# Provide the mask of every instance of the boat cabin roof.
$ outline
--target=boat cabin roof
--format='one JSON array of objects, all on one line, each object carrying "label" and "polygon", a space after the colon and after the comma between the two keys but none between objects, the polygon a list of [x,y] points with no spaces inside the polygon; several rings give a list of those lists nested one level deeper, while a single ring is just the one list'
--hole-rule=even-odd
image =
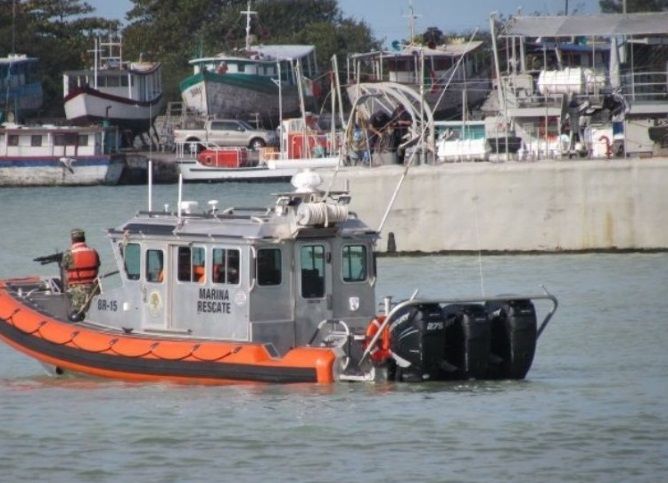
[{"label": "boat cabin roof", "polygon": [[290,60],[302,58],[311,54],[315,51],[315,46],[311,45],[291,45],[263,45],[253,46],[250,52],[241,51],[232,53],[220,53],[214,56],[197,58],[189,61],[190,64],[196,64],[204,62],[219,61],[223,60],[228,61],[246,61],[251,60],[261,62],[275,62],[278,60]]},{"label": "boat cabin roof", "polygon": [[10,64],[25,63],[29,62],[33,63],[38,62],[38,58],[29,57],[25,54],[11,54],[6,57],[0,58],[0,64]]},{"label": "boat cabin roof", "polygon": [[668,33],[668,12],[654,12],[650,13],[614,14],[605,14],[585,16],[522,16],[512,17],[506,24],[501,36],[550,37],[595,36],[611,37],[617,35],[637,35],[664,34]]},{"label": "boat cabin roof", "polygon": [[0,125],[0,132],[5,133],[34,133],[34,134],[47,132],[58,133],[95,133],[104,131],[103,127],[97,125],[77,126],[73,126],[69,125],[65,126],[59,126],[47,124],[43,125],[24,125],[12,123],[4,123]]},{"label": "boat cabin roof", "polygon": [[435,48],[430,48],[426,46],[416,45],[411,45],[405,46],[400,50],[378,51],[352,54],[350,58],[354,59],[370,57],[380,57],[387,58],[408,57],[413,58],[421,52],[427,57],[446,57],[448,58],[457,57],[468,54],[478,49],[483,45],[483,41],[473,41],[469,42],[444,44]]},{"label": "boat cabin roof", "polygon": [[322,238],[331,237],[353,238],[360,237],[377,237],[377,232],[352,215],[343,221],[326,225],[300,225],[296,219],[296,207],[289,202],[282,204],[287,208],[281,212],[278,207],[280,206],[280,196],[276,207],[266,209],[258,208],[230,208],[221,211],[203,210],[197,211],[197,205],[191,206],[188,213],[177,213],[166,211],[140,211],[131,219],[115,228],[109,230],[109,235],[113,237],[117,235],[122,236],[146,238],[174,238],[186,241],[205,238],[211,240],[236,240],[241,243],[285,240],[316,237]]}]

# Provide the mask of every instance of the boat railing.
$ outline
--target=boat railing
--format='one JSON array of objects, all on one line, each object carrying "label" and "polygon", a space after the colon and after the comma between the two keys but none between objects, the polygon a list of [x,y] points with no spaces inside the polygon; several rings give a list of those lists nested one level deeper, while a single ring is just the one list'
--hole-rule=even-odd
[{"label": "boat railing", "polygon": [[224,147],[214,142],[202,141],[188,141],[184,142],[175,142],[176,154],[176,160],[196,160],[198,153],[204,150],[212,150],[221,149]]},{"label": "boat railing", "polygon": [[635,73],[629,73],[622,76],[622,93],[628,102],[668,102],[668,72],[637,72]]}]

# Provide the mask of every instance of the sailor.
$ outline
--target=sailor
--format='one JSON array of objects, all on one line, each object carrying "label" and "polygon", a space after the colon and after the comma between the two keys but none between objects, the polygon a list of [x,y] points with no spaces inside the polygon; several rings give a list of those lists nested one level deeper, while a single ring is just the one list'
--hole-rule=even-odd
[{"label": "sailor", "polygon": [[84,230],[76,228],[71,231],[71,247],[63,255],[61,266],[64,270],[66,282],[67,292],[70,295],[73,312],[79,315],[86,310],[88,304],[92,296],[98,288],[97,278],[100,261],[97,251],[86,244]]}]

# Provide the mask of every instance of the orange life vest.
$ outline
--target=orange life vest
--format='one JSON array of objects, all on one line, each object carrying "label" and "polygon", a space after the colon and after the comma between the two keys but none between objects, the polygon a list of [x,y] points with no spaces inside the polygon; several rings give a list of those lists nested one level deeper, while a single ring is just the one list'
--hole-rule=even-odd
[{"label": "orange life vest", "polygon": [[100,264],[99,257],[97,253],[94,249],[89,247],[83,242],[73,243],[70,251],[72,260],[70,265],[67,269],[67,278],[69,286],[74,285],[90,284],[94,282],[98,275],[98,268]]}]

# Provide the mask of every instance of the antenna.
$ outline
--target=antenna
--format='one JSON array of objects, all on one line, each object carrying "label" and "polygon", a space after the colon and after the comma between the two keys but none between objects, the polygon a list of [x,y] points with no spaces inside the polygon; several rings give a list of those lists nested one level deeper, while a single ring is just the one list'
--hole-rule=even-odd
[{"label": "antenna", "polygon": [[409,0],[409,6],[410,14],[403,17],[408,18],[408,23],[410,35],[409,44],[412,43],[415,36],[415,20],[422,15],[415,15],[412,0]]},{"label": "antenna", "polygon": [[246,35],[245,42],[246,40],[245,48],[246,52],[250,50],[250,31],[251,15],[257,15],[257,11],[251,11],[251,0],[248,0],[247,4],[247,8],[245,11],[241,11],[241,14],[246,14]]}]

